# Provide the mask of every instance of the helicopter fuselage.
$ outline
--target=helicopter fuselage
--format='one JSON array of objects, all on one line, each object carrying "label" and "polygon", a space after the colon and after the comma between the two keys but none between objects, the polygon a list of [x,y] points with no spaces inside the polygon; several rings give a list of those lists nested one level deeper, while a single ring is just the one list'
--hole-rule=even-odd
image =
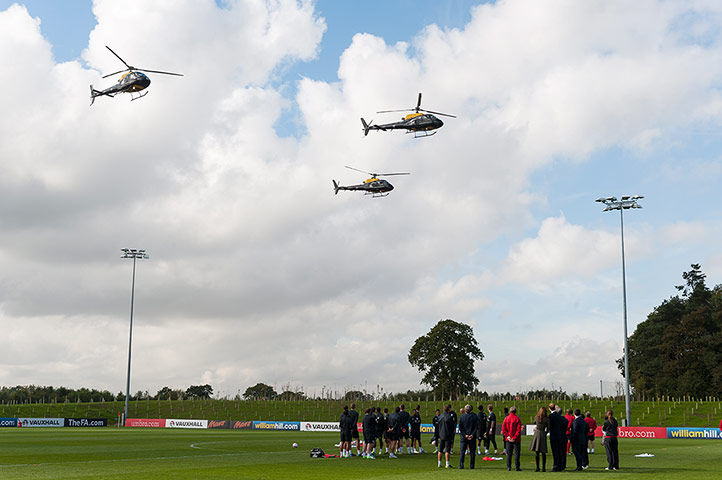
[{"label": "helicopter fuselage", "polygon": [[[443,121],[434,115],[427,113],[412,113],[403,117],[401,121],[374,125],[368,124],[362,119],[366,136],[370,130],[378,130],[385,131],[397,129],[407,130],[408,133],[426,132],[437,129],[443,126]],[[432,134],[425,134],[423,136],[434,135]]]},{"label": "helicopter fuselage", "polygon": [[121,76],[121,77],[118,83],[108,88],[101,91],[94,90],[97,92],[96,96],[104,95],[113,96],[119,93],[132,93],[139,92],[147,88],[151,82],[148,76],[141,72],[131,71]]},{"label": "helicopter fuselage", "polygon": [[339,185],[334,181],[335,194],[340,190],[357,191],[364,191],[367,195],[369,194],[375,196],[383,196],[394,189],[393,185],[383,179],[375,178],[375,177],[365,181],[364,183],[360,184],[344,186]]}]

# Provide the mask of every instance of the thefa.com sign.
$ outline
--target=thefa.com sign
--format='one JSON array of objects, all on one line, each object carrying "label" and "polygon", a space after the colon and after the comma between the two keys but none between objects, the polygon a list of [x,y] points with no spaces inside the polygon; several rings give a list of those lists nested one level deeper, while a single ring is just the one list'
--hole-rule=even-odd
[{"label": "thefa.com sign", "polygon": [[165,424],[166,428],[179,428],[202,429],[208,429],[208,420],[199,420],[177,419],[167,419]]}]

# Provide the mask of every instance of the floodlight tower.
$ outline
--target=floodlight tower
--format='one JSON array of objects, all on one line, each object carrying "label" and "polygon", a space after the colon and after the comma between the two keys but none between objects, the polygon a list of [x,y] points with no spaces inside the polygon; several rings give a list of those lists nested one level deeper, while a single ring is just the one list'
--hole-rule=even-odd
[{"label": "floodlight tower", "polygon": [[127,377],[125,403],[124,414],[124,426],[128,417],[129,403],[130,383],[131,361],[132,337],[134,298],[134,290],[136,266],[136,259],[149,259],[145,249],[133,249],[123,248],[121,249],[124,253],[120,258],[133,258],[132,278],[131,295],[130,320],[129,341],[128,358]]},{"label": "floodlight tower", "polygon": [[631,406],[630,393],[628,351],[627,303],[626,290],[626,275],[624,246],[623,209],[642,208],[637,201],[645,197],[638,195],[623,195],[619,201],[616,197],[597,198],[596,202],[600,202],[605,204],[604,211],[620,210],[622,266],[623,306],[624,318],[624,358],[625,380],[625,401],[627,426],[631,425]]}]

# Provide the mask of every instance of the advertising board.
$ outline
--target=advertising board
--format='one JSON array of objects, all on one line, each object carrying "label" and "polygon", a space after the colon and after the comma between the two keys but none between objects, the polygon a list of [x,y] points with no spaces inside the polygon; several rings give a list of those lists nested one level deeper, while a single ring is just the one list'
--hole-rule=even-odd
[{"label": "advertising board", "polygon": [[300,431],[321,432],[325,431],[330,432],[340,432],[340,427],[339,422],[300,422]]},{"label": "advertising board", "polygon": [[166,424],[166,419],[136,419],[130,418],[126,420],[125,425],[127,427],[155,428],[164,428]]},{"label": "advertising board", "polygon": [[264,421],[253,421],[253,429],[266,430],[300,430],[300,422]]},{"label": "advertising board", "polygon": [[208,420],[181,419],[166,419],[165,424],[166,428],[177,428],[200,429],[208,429]]},{"label": "advertising board", "polygon": [[17,427],[18,425],[18,419],[16,418],[0,418],[0,427]]},{"label": "advertising board", "polygon": [[104,418],[66,418],[64,426],[67,427],[106,427],[108,424],[108,419]]},{"label": "advertising board", "polygon": [[31,427],[65,427],[65,418],[17,418],[17,426],[26,428]]},{"label": "advertising board", "polygon": [[667,438],[667,427],[618,427],[619,434],[619,438],[655,438],[653,439]]},{"label": "advertising board", "polygon": [[231,428],[231,421],[227,420],[209,420],[208,423],[207,428],[212,429],[227,429]]},{"label": "advertising board", "polygon": [[253,422],[249,420],[245,421],[231,421],[231,425],[230,428],[233,429],[252,429],[253,427]]},{"label": "advertising board", "polygon": [[674,427],[666,427],[667,433],[666,438],[675,439],[722,439],[722,430],[711,428]]},{"label": "advertising board", "polygon": [[434,430],[433,424],[422,424],[421,426],[421,430],[420,430],[422,434],[433,434]]}]

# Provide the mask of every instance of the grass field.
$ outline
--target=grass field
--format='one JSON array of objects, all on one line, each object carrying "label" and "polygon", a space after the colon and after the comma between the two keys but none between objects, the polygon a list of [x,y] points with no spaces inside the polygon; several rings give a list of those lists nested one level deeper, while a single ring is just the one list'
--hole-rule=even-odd
[{"label": "grass field", "polygon": [[[434,454],[404,455],[397,459],[380,458],[371,460],[355,457],[348,459],[310,459],[309,452],[312,447],[321,447],[328,453],[336,453],[337,435],[328,433],[203,430],[94,428],[7,428],[0,430],[0,478],[4,480],[23,479],[222,479],[226,478],[273,479],[297,479],[468,478],[472,477],[530,479],[544,474],[534,472],[533,454],[528,451],[529,438],[524,438],[522,445],[522,472],[506,472],[504,461],[490,462],[478,461],[476,470],[438,470]],[[722,443],[714,440],[660,440],[620,439],[620,472],[605,471],[606,462],[602,447],[590,459],[590,469],[583,472],[566,472],[560,475],[566,478],[671,478],[718,479],[722,470]],[[655,458],[635,458],[638,453],[653,453]],[[293,442],[299,442],[299,449],[290,448]],[[458,456],[453,456],[452,465],[458,463]],[[426,444],[430,437],[424,436]]]}]

